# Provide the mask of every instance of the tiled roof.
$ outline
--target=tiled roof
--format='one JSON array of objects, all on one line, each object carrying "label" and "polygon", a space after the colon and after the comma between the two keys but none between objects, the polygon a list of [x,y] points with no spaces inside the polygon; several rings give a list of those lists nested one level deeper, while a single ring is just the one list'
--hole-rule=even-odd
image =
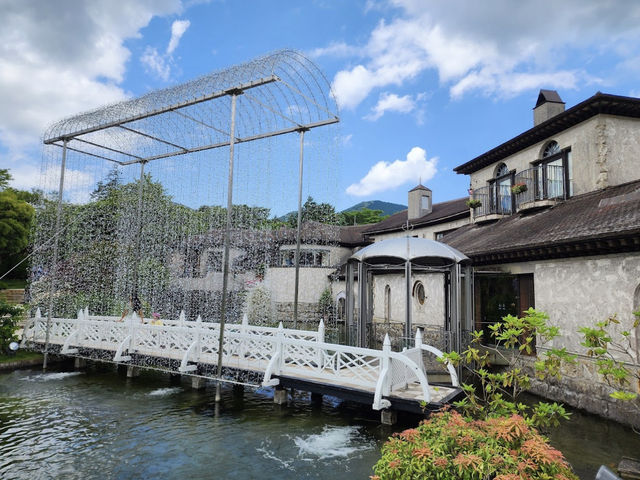
[{"label": "tiled roof", "polygon": [[[446,221],[464,217],[470,215],[468,206],[466,205],[467,197],[433,204],[432,212],[419,218],[414,219],[409,222],[413,227],[442,223]],[[395,231],[401,230],[406,223],[408,210],[404,210],[392,215],[378,223],[370,225],[364,232],[366,234],[371,234]]]},{"label": "tiled roof", "polygon": [[640,251],[640,180],[629,183],[592,192],[571,198],[545,210],[529,213],[519,213],[488,224],[469,224],[445,236],[442,241],[466,254],[477,264],[502,263],[509,261],[522,261],[538,258],[556,258],[622,251]]}]

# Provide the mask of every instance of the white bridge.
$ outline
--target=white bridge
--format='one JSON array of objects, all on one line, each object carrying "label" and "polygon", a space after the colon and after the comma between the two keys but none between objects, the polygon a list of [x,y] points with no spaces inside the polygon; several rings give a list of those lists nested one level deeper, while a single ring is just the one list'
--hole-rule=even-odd
[{"label": "white bridge", "polygon": [[[430,385],[423,359],[426,353],[442,358],[442,351],[423,343],[420,329],[416,336],[414,347],[400,352],[392,352],[388,336],[384,339],[383,349],[379,350],[325,343],[324,324],[320,322],[317,332],[282,328],[282,323],[276,328],[249,325],[245,317],[241,324],[226,324],[224,330],[223,367],[253,373],[263,386],[289,387],[368,402],[372,400],[373,409],[378,410],[390,408],[415,411],[426,404],[428,408],[435,409],[457,397],[460,392],[456,370],[450,365],[446,365],[451,380],[445,385]],[[183,312],[178,320],[159,320],[152,323],[141,323],[140,317],[128,316],[122,321],[117,317],[93,316],[86,310],[79,310],[77,319],[52,318],[49,323],[49,339],[50,349],[64,355],[83,356],[143,367],[153,359],[173,361],[175,373],[216,378],[214,371],[217,365],[220,325],[216,323],[186,320]],[[23,343],[41,346],[46,342],[47,319],[42,317],[39,311],[28,321],[23,336]]]}]

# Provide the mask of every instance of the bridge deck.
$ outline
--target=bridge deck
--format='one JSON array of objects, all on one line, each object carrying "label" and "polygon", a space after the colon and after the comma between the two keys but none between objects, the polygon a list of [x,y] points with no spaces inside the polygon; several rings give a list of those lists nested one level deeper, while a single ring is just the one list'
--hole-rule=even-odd
[{"label": "bridge deck", "polygon": [[[387,338],[382,350],[367,349],[324,342],[324,327],[321,323],[317,332],[265,327],[248,326],[246,319],[242,324],[225,326],[222,366],[260,380],[256,384],[285,387],[332,395],[371,404],[374,409],[394,408],[399,410],[420,411],[423,407],[432,410],[450,402],[461,393],[454,368],[447,366],[452,382],[448,385],[429,384],[424,367],[423,353],[427,352],[442,357],[441,351],[422,343],[419,335],[414,348],[400,352],[392,352]],[[214,378],[218,359],[219,324],[206,322],[169,321],[165,320],[153,325],[140,323],[139,319],[129,318],[124,323],[113,317],[91,317],[81,310],[77,319],[52,319],[49,324],[49,341],[63,355],[77,355],[99,358],[108,357],[110,361],[144,367],[158,362],[171,365],[170,370],[189,375],[196,375]],[[37,315],[28,322],[23,338],[25,342],[42,346],[46,338],[47,320]]]}]

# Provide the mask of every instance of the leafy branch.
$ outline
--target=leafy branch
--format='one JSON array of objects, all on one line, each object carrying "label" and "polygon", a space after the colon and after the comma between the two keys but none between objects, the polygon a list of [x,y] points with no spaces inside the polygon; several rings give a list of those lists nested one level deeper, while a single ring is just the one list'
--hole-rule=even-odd
[{"label": "leafy branch", "polygon": [[[495,341],[495,346],[483,345],[483,332],[472,332],[472,342],[462,353],[451,352],[444,355],[443,361],[456,366],[461,366],[470,374],[471,382],[461,385],[466,397],[454,405],[467,415],[481,419],[513,415],[522,415],[529,425],[541,427],[556,426],[561,419],[568,419],[569,415],[561,404],[540,402],[531,408],[518,400],[522,392],[530,388],[532,377],[523,366],[523,356],[533,354],[536,340],[542,345],[549,343],[560,334],[558,327],[548,325],[548,314],[529,308],[521,318],[511,315],[504,316],[501,322],[488,326]],[[575,363],[575,356],[568,353],[565,348],[549,348],[534,364],[534,376],[541,380],[550,377],[559,378],[561,366],[565,363]],[[507,366],[499,370],[492,368],[492,357],[501,359]]]}]

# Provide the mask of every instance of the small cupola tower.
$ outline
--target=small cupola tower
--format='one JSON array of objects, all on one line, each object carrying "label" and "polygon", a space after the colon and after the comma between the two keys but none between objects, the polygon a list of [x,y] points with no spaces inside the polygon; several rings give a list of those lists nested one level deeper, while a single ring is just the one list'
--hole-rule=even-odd
[{"label": "small cupola tower", "polygon": [[419,185],[410,190],[408,194],[408,220],[419,218],[432,212],[432,191],[428,188],[420,184]]},{"label": "small cupola tower", "polygon": [[533,110],[534,116],[534,127],[565,111],[565,102],[562,101],[557,91],[553,90],[547,90],[541,89],[535,106]]}]

